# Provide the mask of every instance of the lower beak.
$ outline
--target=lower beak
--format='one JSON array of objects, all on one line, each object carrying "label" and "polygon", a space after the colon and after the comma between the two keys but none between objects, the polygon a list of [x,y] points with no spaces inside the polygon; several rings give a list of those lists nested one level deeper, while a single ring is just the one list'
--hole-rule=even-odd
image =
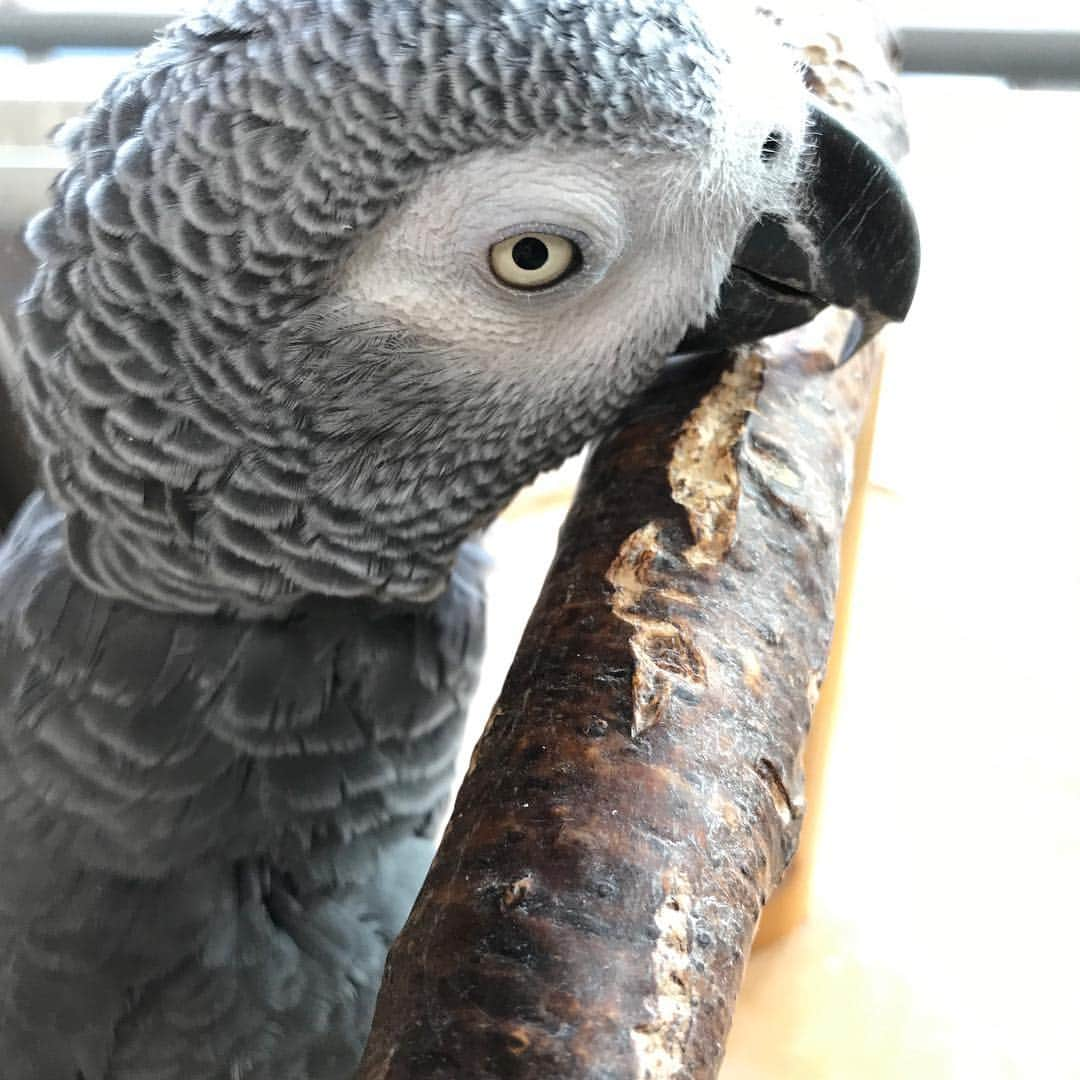
[{"label": "lower beak", "polygon": [[820,108],[813,107],[806,173],[807,179],[797,217],[788,221],[766,216],[751,229],[738,248],[729,277],[722,288],[717,309],[702,329],[690,333],[679,348],[682,352],[714,350],[752,341],[807,322],[829,304],[852,310],[857,319],[840,362],[845,361],[888,322],[903,321],[913,300],[919,269],[919,238],[912,207],[896,174],[876,152],[839,121]]}]

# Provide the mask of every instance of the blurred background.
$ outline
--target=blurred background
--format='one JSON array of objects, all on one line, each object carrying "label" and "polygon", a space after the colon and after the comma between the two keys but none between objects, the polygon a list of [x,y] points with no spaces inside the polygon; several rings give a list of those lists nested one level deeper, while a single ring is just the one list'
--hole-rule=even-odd
[{"label": "blurred background", "polygon": [[[1075,0],[978,3],[973,0],[880,0],[903,45],[912,152],[903,168],[924,232],[924,276],[909,322],[891,334],[852,595],[844,670],[820,799],[808,916],[801,928],[753,954],[722,1076],[729,1080],[1080,1079],[1080,1051],[1074,1030],[1080,950],[1076,916],[1080,855],[1080,333],[1080,4]],[[97,95],[118,68],[180,7],[148,0],[0,0],[0,333],[9,330],[12,307],[33,267],[18,235],[62,162],[46,138],[54,127]],[[491,648],[474,720],[480,726],[498,690],[550,558],[579,464],[574,462],[525,491],[492,530]],[[0,514],[27,469],[19,460],[10,417],[0,416]]]}]

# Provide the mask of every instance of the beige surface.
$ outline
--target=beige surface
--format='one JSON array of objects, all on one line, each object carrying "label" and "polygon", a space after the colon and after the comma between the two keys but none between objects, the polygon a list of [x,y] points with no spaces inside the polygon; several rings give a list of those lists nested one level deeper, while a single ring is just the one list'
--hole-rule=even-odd
[{"label": "beige surface", "polygon": [[[918,79],[907,86],[915,148],[908,175],[924,229],[925,274],[909,325],[896,335],[883,389],[842,694],[830,756],[810,920],[799,932],[753,957],[737,1012],[724,1080],[1080,1080],[1080,919],[1076,915],[1080,852],[1080,331],[1080,94],[1012,93],[993,83]],[[565,477],[553,480],[495,529],[491,663],[478,719],[493,698],[554,542]]]}]

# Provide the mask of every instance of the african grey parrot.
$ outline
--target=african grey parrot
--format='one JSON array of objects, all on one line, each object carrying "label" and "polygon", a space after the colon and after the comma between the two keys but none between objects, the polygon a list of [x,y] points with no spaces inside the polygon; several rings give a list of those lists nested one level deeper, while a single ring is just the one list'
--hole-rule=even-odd
[{"label": "african grey parrot", "polygon": [[42,265],[22,307],[18,391],[43,478],[0,548],[0,1071],[5,1080],[336,1080],[352,1076],[362,1048],[388,943],[407,913],[431,854],[431,832],[444,805],[482,641],[482,560],[469,543],[523,483],[578,449],[645,388],[689,330],[714,347],[802,320],[831,300],[856,310],[862,337],[905,313],[914,283],[914,228],[900,187],[875,154],[808,101],[798,69],[750,5],[649,0],[233,0],[175,23],[60,137],[72,161],[27,237]]}]

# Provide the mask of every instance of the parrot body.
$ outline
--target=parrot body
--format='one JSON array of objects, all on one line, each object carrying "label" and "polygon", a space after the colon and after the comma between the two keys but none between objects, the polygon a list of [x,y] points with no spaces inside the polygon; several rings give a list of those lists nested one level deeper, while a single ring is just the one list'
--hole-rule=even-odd
[{"label": "parrot body", "polygon": [[6,716],[23,722],[0,726],[0,846],[8,869],[0,886],[0,1053],[4,1080],[186,1080],[346,1078],[354,1073],[371,1014],[385,950],[405,916],[430,860],[433,830],[447,794],[482,635],[477,562],[466,551],[440,600],[412,611],[331,598],[312,598],[283,621],[242,621],[166,615],[100,597],[74,579],[64,557],[60,515],[39,495],[27,505],[0,554],[0,691]]},{"label": "parrot body", "polygon": [[[857,201],[834,206],[813,193],[830,179],[829,162],[808,160],[810,111],[799,72],[755,8],[644,0],[235,0],[174,23],[60,138],[72,161],[26,236],[41,265],[22,307],[14,386],[43,480],[0,550],[0,1068],[3,1080],[346,1080],[359,1060],[388,943],[407,913],[430,855],[430,836],[447,792],[482,635],[481,564],[467,544],[529,479],[579,449],[648,385],[690,328],[705,327],[714,348],[750,332],[724,315],[726,281],[760,333],[773,295],[801,318],[824,305],[835,277],[852,309],[873,314],[873,299],[851,290],[868,223],[900,202],[875,157],[853,158],[841,131],[833,157]],[[737,261],[740,244],[767,217],[796,254],[764,248],[765,267]]]}]

